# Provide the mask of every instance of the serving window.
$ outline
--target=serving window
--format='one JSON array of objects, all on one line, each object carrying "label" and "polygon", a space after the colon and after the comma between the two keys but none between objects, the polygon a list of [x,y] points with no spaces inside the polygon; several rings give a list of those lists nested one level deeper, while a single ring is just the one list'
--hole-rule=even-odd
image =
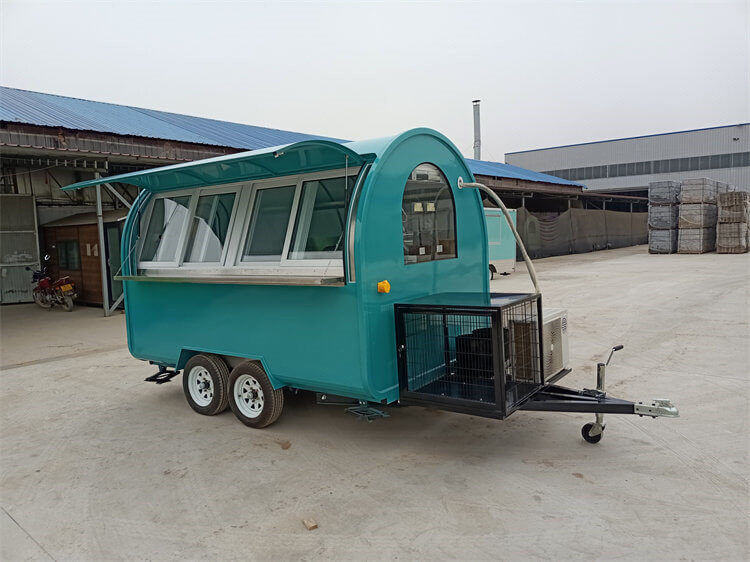
[{"label": "serving window", "polygon": [[141,228],[143,235],[141,242],[140,260],[142,266],[159,265],[176,265],[178,256],[177,252],[181,244],[189,211],[191,196],[187,195],[157,197],[150,206],[149,211],[142,219]]},{"label": "serving window", "polygon": [[343,246],[348,204],[359,170],[354,168],[238,184],[156,195],[147,206],[140,223],[139,268],[155,275],[165,274],[190,276],[193,269],[223,275],[343,275]]},{"label": "serving window", "polygon": [[245,244],[241,259],[242,262],[257,262],[280,261],[283,255],[285,242],[296,190],[296,185],[262,188],[256,190],[253,197],[251,217],[249,221]]},{"label": "serving window", "polygon": [[197,199],[197,203],[190,226],[184,261],[188,263],[221,263],[224,251],[235,201],[238,197],[236,192],[229,193],[200,195]]},{"label": "serving window", "polygon": [[340,177],[307,181],[303,182],[294,228],[289,259],[296,260],[343,259],[344,227],[346,218],[348,195],[353,189],[355,178],[350,176],[348,178]]}]

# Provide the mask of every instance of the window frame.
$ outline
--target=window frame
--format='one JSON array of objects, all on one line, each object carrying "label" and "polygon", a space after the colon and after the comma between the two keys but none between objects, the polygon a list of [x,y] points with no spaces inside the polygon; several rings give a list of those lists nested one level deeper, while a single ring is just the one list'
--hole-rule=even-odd
[{"label": "window frame", "polygon": [[[185,238],[181,252],[178,266],[187,269],[211,269],[222,266],[225,264],[229,249],[231,235],[237,213],[238,205],[245,183],[239,183],[212,187],[209,186],[196,189],[190,204],[187,225],[185,229]],[[231,212],[226,237],[222,250],[222,254],[219,261],[207,262],[190,262],[186,260],[188,234],[197,208],[198,201],[201,196],[220,195],[234,192],[235,196]]]},{"label": "window frame", "polygon": [[[434,252],[430,260],[407,262],[406,258],[409,255],[402,251],[403,258],[400,265],[407,267],[427,263],[446,261],[459,258],[459,240],[457,215],[455,195],[453,191],[453,187],[448,179],[448,177],[440,166],[430,161],[426,161],[418,164],[410,171],[403,185],[400,210],[403,210],[403,201],[406,194],[406,190],[412,174],[421,166],[426,164],[434,167],[440,174],[444,180],[449,194],[452,208],[453,234],[455,250],[453,256],[440,258],[436,258]],[[402,228],[402,243],[404,233]]]},{"label": "window frame", "polygon": [[[336,178],[346,176],[354,178],[354,184],[352,188],[352,196],[362,167],[355,167],[292,175],[253,182],[250,186],[243,206],[246,210],[242,219],[241,231],[233,236],[237,243],[233,258],[228,267],[243,269],[258,270],[273,268],[289,269],[294,268],[327,268],[341,264],[343,266],[345,247],[342,247],[342,253],[341,257],[319,259],[290,259],[289,255],[295,223],[300,202],[303,184],[308,181]],[[258,190],[276,187],[281,187],[295,185],[295,192],[286,231],[282,253],[279,261],[242,261],[242,255],[249,231],[250,222],[256,200],[255,195]],[[345,222],[343,240],[346,245],[346,224]],[[239,226],[239,220],[235,222]]]},{"label": "window frame", "polygon": [[[191,211],[193,205],[195,190],[189,191],[184,190],[174,190],[162,193],[155,194],[150,200],[139,225],[139,236],[136,250],[138,258],[138,269],[171,269],[179,267],[181,262],[187,235],[187,230],[186,226],[188,222],[192,217]],[[147,231],[150,224],[154,207],[157,200],[162,199],[180,197],[186,196],[191,198],[188,205],[188,210],[182,224],[175,254],[175,259],[171,261],[141,261],[141,255],[145,238],[145,234],[141,226],[145,224]]]},{"label": "window frame", "polygon": [[[69,238],[66,239],[61,239],[56,241],[57,251],[57,265],[59,270],[66,271],[82,271],[80,244],[79,239]],[[77,268],[73,268],[69,267],[68,252],[70,245],[74,246],[77,256]],[[60,250],[65,247],[65,267],[63,267]]]},{"label": "window frame", "polygon": [[[138,239],[136,243],[137,268],[153,274],[197,271],[227,275],[328,275],[332,268],[343,276],[347,239],[346,222],[343,231],[343,245],[340,257],[320,259],[289,259],[289,255],[292,237],[304,182],[322,179],[353,177],[354,184],[345,205],[349,206],[358,184],[361,165],[346,168],[304,173],[272,178],[167,191],[153,195],[140,218]],[[294,196],[285,235],[280,261],[242,261],[242,255],[249,231],[257,194],[260,190],[294,185]],[[189,262],[185,260],[190,227],[195,215],[199,198],[206,195],[219,195],[226,193],[236,193],[220,262]],[[179,197],[190,196],[187,214],[182,224],[176,253],[177,259],[173,261],[141,261],[140,256],[145,238],[140,225],[148,228],[155,203],[158,199]]]},{"label": "window frame", "polygon": [[[299,180],[294,180],[289,176],[257,182],[253,182],[248,188],[247,204],[243,206],[246,210],[242,218],[242,224],[241,231],[234,236],[238,246],[234,253],[232,262],[228,267],[246,268],[250,269],[265,268],[279,264],[284,258],[289,248],[290,230],[292,229],[299,198]],[[249,235],[249,229],[257,199],[258,192],[267,189],[294,186],[294,192],[283,245],[279,261],[270,260],[242,261],[244,249]]]}]

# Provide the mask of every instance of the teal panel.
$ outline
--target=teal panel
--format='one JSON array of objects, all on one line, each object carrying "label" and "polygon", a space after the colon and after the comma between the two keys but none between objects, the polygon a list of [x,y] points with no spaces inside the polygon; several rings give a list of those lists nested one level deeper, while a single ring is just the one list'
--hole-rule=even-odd
[{"label": "teal panel", "polygon": [[[489,261],[516,259],[516,241],[511,229],[503,213],[500,209],[492,209],[484,208],[487,230]],[[510,209],[509,211],[513,224],[516,225],[516,210]]]},{"label": "teal panel", "polygon": [[[360,329],[368,345],[363,346],[363,364],[368,371],[369,389],[374,397],[395,400],[398,396],[398,382],[393,305],[424,295],[447,292],[469,292],[488,293],[489,289],[485,224],[479,193],[473,189],[460,190],[456,187],[459,175],[468,181],[474,179],[458,150],[445,137],[431,130],[417,129],[396,138],[376,161],[366,183],[358,217],[355,252]],[[404,264],[401,207],[403,192],[408,176],[416,166],[427,161],[440,168],[451,186],[456,212],[457,258],[413,264]],[[377,293],[377,282],[386,279],[391,283],[391,293]]]},{"label": "teal panel", "polygon": [[301,287],[179,283],[147,283],[127,281],[128,312],[127,317],[130,352],[136,357],[176,366],[182,350],[204,351],[262,360],[276,386],[291,386],[358,397],[362,395],[362,372],[359,368],[359,339],[354,287]]}]

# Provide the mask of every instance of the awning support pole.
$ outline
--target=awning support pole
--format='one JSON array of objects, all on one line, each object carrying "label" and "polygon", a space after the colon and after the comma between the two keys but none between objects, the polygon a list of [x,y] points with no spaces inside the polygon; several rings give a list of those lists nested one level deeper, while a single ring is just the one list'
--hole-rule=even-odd
[{"label": "awning support pole", "polygon": [[130,203],[110,184],[108,183],[102,184],[125,205],[128,209],[131,208],[131,203]]},{"label": "awning support pole", "polygon": [[[104,315],[106,318],[110,315],[108,278],[107,271],[107,266],[105,246],[105,240],[103,220],[101,189],[101,185],[96,185],[96,207],[99,244],[99,251],[101,274],[102,296]],[[95,176],[98,180],[100,176],[99,172],[95,172]]]},{"label": "awning support pole", "polygon": [[111,315],[116,309],[123,300],[124,296],[124,292],[120,294],[120,295],[112,305],[109,309],[109,315]]}]

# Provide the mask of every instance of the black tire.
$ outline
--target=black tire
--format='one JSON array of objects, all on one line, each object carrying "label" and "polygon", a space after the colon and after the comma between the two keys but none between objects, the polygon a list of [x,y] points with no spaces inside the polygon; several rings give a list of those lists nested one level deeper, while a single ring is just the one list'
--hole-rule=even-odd
[{"label": "black tire", "polygon": [[34,302],[39,306],[44,309],[51,309],[52,305],[49,301],[44,298],[43,294],[39,291],[34,291],[33,294]]},{"label": "black tire", "polygon": [[[221,357],[209,354],[199,354],[192,357],[187,363],[183,371],[183,390],[188,403],[193,410],[200,414],[211,416],[225,411],[228,405],[229,383],[229,369]],[[199,382],[194,379],[199,377],[205,383],[206,377],[210,378],[210,391],[204,387],[197,389]]]},{"label": "black tire", "polygon": [[582,427],[581,432],[582,436],[585,441],[589,443],[594,444],[598,443],[601,439],[603,435],[603,428],[601,433],[593,436],[589,434],[590,430],[593,428],[594,424],[592,423],[587,423]]},{"label": "black tire", "polygon": [[[266,373],[258,363],[251,361],[245,361],[234,368],[229,377],[229,404],[236,417],[245,425],[255,428],[263,428],[275,422],[281,414],[284,403],[284,396],[283,389],[274,389]],[[257,410],[250,412],[253,408],[253,401],[258,406]],[[244,404],[238,404],[238,400],[244,400]],[[259,389],[263,394],[258,393]]]},{"label": "black tire", "polygon": [[74,302],[71,296],[64,296],[63,298],[63,302],[62,306],[65,311],[72,312],[74,308]]}]

